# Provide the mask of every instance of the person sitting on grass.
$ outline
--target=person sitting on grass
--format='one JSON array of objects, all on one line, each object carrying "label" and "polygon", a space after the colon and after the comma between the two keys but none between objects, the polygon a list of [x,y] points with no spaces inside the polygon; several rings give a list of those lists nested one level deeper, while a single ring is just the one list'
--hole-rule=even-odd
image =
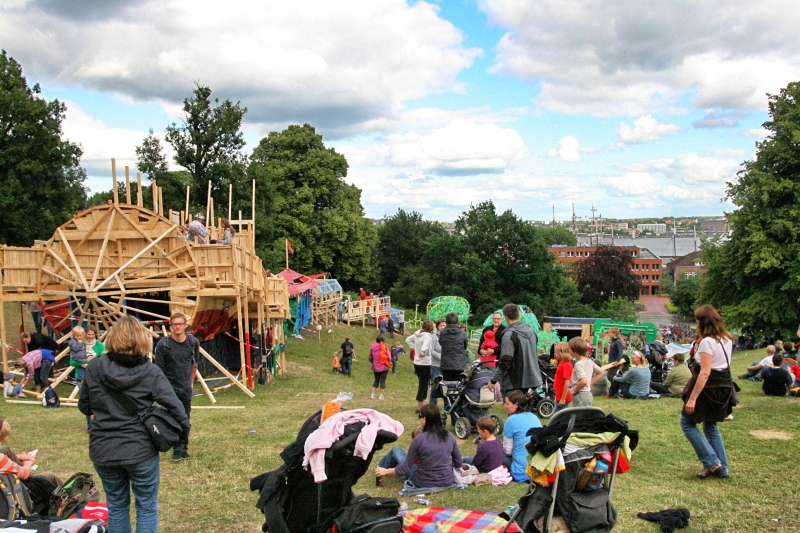
[{"label": "person sitting on grass", "polygon": [[651,382],[650,387],[658,393],[664,396],[680,396],[683,390],[691,377],[691,372],[684,363],[684,354],[677,353],[672,356],[673,366],[669,371],[663,383],[657,383]]},{"label": "person sitting on grass", "polygon": [[455,481],[453,468],[460,468],[463,463],[462,456],[455,438],[442,425],[441,414],[437,405],[428,403],[422,406],[419,416],[420,423],[423,427],[423,432],[414,438],[406,456],[402,458],[402,449],[394,447],[386,457],[392,457],[386,461],[382,459],[375,471],[376,478],[392,475],[397,475],[406,480],[406,485],[415,488],[440,487],[450,487]]},{"label": "person sitting on grass", "polygon": [[476,425],[480,440],[474,457],[467,456],[463,458],[464,465],[471,465],[475,467],[479,473],[487,473],[503,465],[504,456],[503,443],[495,437],[496,424],[495,420],[487,415],[477,420]]},{"label": "person sitting on grass", "polygon": [[8,372],[4,377],[3,390],[3,398],[13,397],[24,398],[26,397],[23,391],[23,387],[21,383],[16,383],[15,380],[16,375],[12,372]]},{"label": "person sitting on grass", "polygon": [[766,355],[760,362],[755,362],[750,366],[747,367],[747,372],[739,376],[739,379],[746,379],[750,381],[761,381],[762,379],[759,375],[762,369],[763,368],[769,366],[772,362],[772,358],[777,352],[775,345],[770,345],[766,347]]},{"label": "person sitting on grass", "polygon": [[621,391],[623,398],[630,399],[648,399],[650,392],[651,371],[645,357],[641,352],[637,350],[632,357],[632,366],[626,373],[616,376],[614,380],[622,384]]},{"label": "person sitting on grass", "polygon": [[772,364],[761,368],[762,381],[763,379],[762,390],[765,395],[774,396],[785,396],[789,387],[791,387],[793,380],[792,375],[782,367],[784,357],[780,354],[775,354],[772,359]]},{"label": "person sitting on grass", "polygon": [[513,479],[518,482],[526,482],[530,479],[526,472],[528,453],[524,445],[530,440],[528,433],[529,429],[543,427],[537,416],[531,412],[526,395],[518,390],[513,390],[505,398],[504,407],[508,415],[503,432],[504,437],[503,444],[504,457],[503,464],[508,468]]}]

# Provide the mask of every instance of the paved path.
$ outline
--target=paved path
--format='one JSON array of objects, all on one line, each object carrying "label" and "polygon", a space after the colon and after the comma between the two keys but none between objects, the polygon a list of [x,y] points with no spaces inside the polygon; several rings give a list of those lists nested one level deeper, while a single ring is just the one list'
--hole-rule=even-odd
[{"label": "paved path", "polygon": [[640,322],[650,322],[659,325],[668,325],[674,322],[674,317],[667,309],[665,304],[669,301],[669,297],[663,296],[643,296],[641,299],[645,306],[645,310],[638,313],[638,318]]}]

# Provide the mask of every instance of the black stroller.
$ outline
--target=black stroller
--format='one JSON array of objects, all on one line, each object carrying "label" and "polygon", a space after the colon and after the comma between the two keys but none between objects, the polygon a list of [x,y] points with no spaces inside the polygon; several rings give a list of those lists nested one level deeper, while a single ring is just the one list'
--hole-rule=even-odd
[{"label": "black stroller", "polygon": [[660,341],[656,340],[646,345],[644,349],[645,357],[649,364],[651,372],[651,381],[659,383],[663,382],[671,365],[668,356],[667,358],[668,351],[667,347]]},{"label": "black stroller", "polygon": [[549,357],[542,356],[537,359],[542,379],[542,385],[535,390],[529,390],[526,394],[530,408],[535,413],[541,418],[550,418],[554,412],[556,404],[554,384],[557,367],[549,362]]},{"label": "black stroller", "polygon": [[[451,419],[455,434],[461,440],[468,438],[479,418],[488,415],[488,409],[496,403],[494,393],[487,388],[495,371],[483,365],[480,361],[476,361],[471,365],[471,370],[463,375],[461,381],[443,381],[439,375],[434,379],[433,386],[439,387],[445,404],[442,413],[442,422],[446,428],[448,416]],[[490,415],[496,423],[495,434],[501,434],[503,427],[503,421],[495,415]]]},{"label": "black stroller", "polygon": [[[617,511],[610,502],[617,469],[621,459],[621,451],[627,435],[629,450],[635,449],[638,442],[638,432],[629,430],[627,422],[596,407],[565,408],[553,415],[547,426],[529,431],[532,440],[525,446],[532,457],[538,452],[548,457],[562,450],[565,469],[554,474],[555,478],[549,487],[533,482],[520,500],[517,508],[502,533],[506,532],[511,523],[515,523],[522,531],[536,533],[548,533],[552,528],[554,516],[560,516],[567,528],[574,533],[605,533],[612,529],[616,521]],[[564,451],[570,436],[574,431],[583,434],[618,434],[614,441],[580,448],[572,445],[570,454]]]},{"label": "black stroller", "polygon": [[374,447],[365,460],[354,455],[355,442],[366,423],[362,422],[347,425],[343,434],[325,453],[325,472],[328,480],[315,484],[313,473],[301,467],[304,455],[304,445],[309,435],[320,426],[321,410],[307,420],[299,431],[297,439],[286,447],[280,455],[285,463],[276,470],[264,473],[250,481],[251,490],[260,490],[260,495],[257,506],[266,516],[261,531],[275,533],[328,533],[335,524],[336,531],[344,533],[398,533],[402,528],[402,518],[397,515],[399,504],[397,498],[371,498],[366,495],[356,497],[351,488],[368,469],[374,452],[397,440],[397,435],[383,430],[378,431]]}]

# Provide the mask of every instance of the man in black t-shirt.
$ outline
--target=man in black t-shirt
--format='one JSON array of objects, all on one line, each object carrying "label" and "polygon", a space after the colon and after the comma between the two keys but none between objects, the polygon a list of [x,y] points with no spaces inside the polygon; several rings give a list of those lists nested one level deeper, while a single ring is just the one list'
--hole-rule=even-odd
[{"label": "man in black t-shirt", "polygon": [[[196,375],[200,344],[197,338],[185,332],[188,325],[188,319],[184,313],[176,312],[170,316],[170,335],[161,339],[155,349],[155,363],[163,372],[172,386],[178,398],[183,404],[187,417],[190,417],[192,390]],[[188,451],[188,432],[181,436],[179,444],[174,447],[172,459],[176,462],[190,458]]]},{"label": "man in black t-shirt", "polygon": [[340,368],[341,373],[345,374],[349,377],[352,377],[352,360],[354,356],[354,346],[350,341],[350,337],[346,337],[340,348],[337,352],[337,355],[340,355]]}]

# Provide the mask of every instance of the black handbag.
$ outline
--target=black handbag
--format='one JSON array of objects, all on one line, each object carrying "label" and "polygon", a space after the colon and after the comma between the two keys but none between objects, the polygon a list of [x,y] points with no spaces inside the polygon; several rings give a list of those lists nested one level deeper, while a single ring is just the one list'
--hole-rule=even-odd
[{"label": "black handbag", "polygon": [[182,427],[169,412],[166,408],[156,405],[150,406],[143,413],[138,412],[134,403],[129,397],[118,391],[113,391],[106,388],[106,392],[111,396],[126,410],[132,415],[136,415],[142,422],[145,426],[149,435],[159,452],[166,452],[178,444],[183,431]]}]

